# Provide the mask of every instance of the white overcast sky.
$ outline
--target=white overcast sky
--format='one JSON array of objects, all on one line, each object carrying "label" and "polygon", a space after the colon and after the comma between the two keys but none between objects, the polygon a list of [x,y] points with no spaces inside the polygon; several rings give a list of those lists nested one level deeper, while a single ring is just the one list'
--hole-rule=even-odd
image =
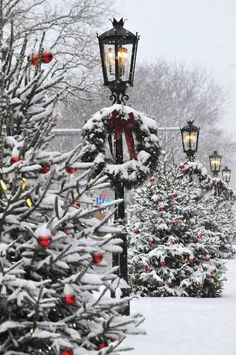
[{"label": "white overcast sky", "polygon": [[199,65],[205,67],[215,80],[217,82],[223,86],[225,90],[229,92],[229,99],[231,103],[228,114],[225,118],[225,124],[229,132],[236,131],[236,0],[117,0],[117,10],[121,17],[127,19],[125,27],[133,32],[139,32],[141,36],[138,53],[138,62],[146,61],[151,62],[160,57],[165,58],[170,61],[174,61],[183,62],[188,65]]}]

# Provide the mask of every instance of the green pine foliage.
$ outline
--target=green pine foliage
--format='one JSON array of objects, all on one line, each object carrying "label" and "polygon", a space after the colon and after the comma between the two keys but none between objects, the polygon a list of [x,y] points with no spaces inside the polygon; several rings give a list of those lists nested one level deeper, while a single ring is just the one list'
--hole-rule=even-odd
[{"label": "green pine foliage", "polygon": [[[180,165],[180,169],[172,164],[169,158],[165,157],[165,161],[161,163],[159,172],[147,182],[145,186],[135,191],[133,198],[134,203],[129,212],[130,250],[129,260],[130,280],[133,292],[145,296],[181,296],[204,297],[218,297],[222,291],[225,268],[223,263],[219,258],[221,241],[227,244],[224,231],[219,223],[217,224],[218,232],[211,230],[208,223],[210,219],[216,223],[216,216],[213,212],[221,210],[222,201],[227,197],[222,193],[221,197],[215,196],[212,179],[208,176],[205,169],[201,168],[201,175],[199,171],[199,165],[192,163]],[[228,191],[224,184],[222,190]]]},{"label": "green pine foliage", "polygon": [[[108,215],[102,222],[95,218],[96,210],[92,205],[89,195],[90,190],[102,188],[108,185],[102,174],[93,178],[93,164],[80,164],[81,146],[68,153],[52,152],[46,150],[48,143],[51,139],[52,117],[57,95],[51,94],[62,77],[55,76],[54,65],[45,68],[40,61],[34,66],[26,60],[25,43],[18,58],[14,56],[13,48],[9,47],[2,58],[2,77],[1,88],[4,100],[0,101],[2,154],[1,158],[0,206],[0,353],[5,355],[74,354],[111,354],[123,349],[120,345],[128,333],[136,334],[140,332],[137,327],[143,319],[140,315],[126,316],[120,315],[122,310],[127,304],[127,299],[110,298],[110,292],[116,292],[120,282],[115,270],[108,266],[106,262],[107,255],[112,252],[121,252],[121,240],[113,236],[120,230],[106,223],[114,211],[111,203],[103,207]],[[98,232],[105,233],[104,237],[97,237]]]}]

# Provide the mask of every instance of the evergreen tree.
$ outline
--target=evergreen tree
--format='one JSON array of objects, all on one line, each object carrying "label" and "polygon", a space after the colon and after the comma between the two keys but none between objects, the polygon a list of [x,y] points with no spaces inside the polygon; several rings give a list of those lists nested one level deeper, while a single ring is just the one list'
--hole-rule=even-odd
[{"label": "evergreen tree", "polygon": [[180,169],[175,167],[169,158],[165,157],[159,172],[147,182],[143,188],[136,190],[134,195],[135,203],[130,209],[130,223],[129,227],[130,233],[130,278],[134,292],[144,296],[177,296],[212,297],[219,296],[222,292],[224,268],[223,263],[216,258],[219,248],[218,237],[213,233],[206,232],[204,216],[208,215],[213,205],[206,203],[206,196],[210,193],[205,184],[211,180],[203,168],[201,178],[190,164],[181,164]]},{"label": "evergreen tree", "polygon": [[[112,203],[107,205],[107,217],[101,222],[94,217],[96,210],[91,205],[91,199],[86,194],[92,188],[102,188],[107,185],[106,179],[101,175],[91,178],[94,164],[83,164],[79,162],[81,151],[79,146],[72,151],[64,154],[46,151],[47,146],[52,137],[50,133],[53,123],[53,111],[58,95],[47,94],[47,90],[56,91],[57,83],[63,78],[55,76],[53,63],[48,69],[42,63],[42,42],[38,50],[38,56],[35,63],[25,55],[27,40],[23,45],[19,56],[14,56],[10,38],[7,46],[1,46],[0,51],[1,70],[0,75],[0,130],[1,136],[0,175],[0,212],[1,216],[0,231],[0,353],[5,355],[42,354],[78,355],[92,353],[117,353],[120,344],[128,333],[138,333],[137,325],[142,321],[142,317],[138,315],[128,317],[119,315],[128,299],[112,299],[109,291],[116,291],[120,281],[113,268],[100,268],[106,266],[105,253],[121,251],[121,240],[108,233],[116,233],[118,229],[106,224],[112,214]],[[106,233],[104,237],[96,236],[97,232]]]}]

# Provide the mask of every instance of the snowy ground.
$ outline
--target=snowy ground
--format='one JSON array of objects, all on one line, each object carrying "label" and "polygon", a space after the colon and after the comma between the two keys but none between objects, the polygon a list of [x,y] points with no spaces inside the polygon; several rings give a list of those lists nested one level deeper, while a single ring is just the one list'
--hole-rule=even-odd
[{"label": "snowy ground", "polygon": [[131,312],[140,312],[145,316],[146,320],[142,327],[147,331],[147,336],[130,336],[126,345],[130,345],[136,349],[129,354],[138,355],[236,355],[236,258],[227,262],[227,266],[228,270],[227,275],[228,280],[225,284],[225,289],[222,297],[214,299],[176,298],[144,298],[132,301],[131,308]]}]

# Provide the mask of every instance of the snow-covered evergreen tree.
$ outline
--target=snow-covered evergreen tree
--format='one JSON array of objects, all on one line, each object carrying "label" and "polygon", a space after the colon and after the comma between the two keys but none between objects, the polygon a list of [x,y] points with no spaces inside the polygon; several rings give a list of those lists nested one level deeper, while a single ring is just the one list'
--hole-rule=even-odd
[{"label": "snow-covered evergreen tree", "polygon": [[[99,269],[106,265],[105,252],[121,252],[121,240],[108,233],[115,233],[119,230],[107,224],[112,212],[112,203],[107,205],[107,218],[99,222],[94,216],[95,212],[86,193],[92,188],[101,188],[107,185],[106,180],[101,174],[92,178],[93,164],[79,163],[81,150],[79,146],[69,153],[51,152],[47,151],[47,145],[51,138],[50,131],[53,124],[53,110],[58,95],[47,95],[48,88],[56,90],[57,84],[62,78],[54,75],[54,63],[47,67],[42,64],[42,43],[38,50],[38,58],[33,65],[31,58],[27,59],[25,50],[27,42],[23,45],[19,55],[15,57],[10,38],[8,44],[0,46],[0,61],[1,65],[0,78],[0,132],[1,136],[0,175],[0,353],[5,355],[42,354],[59,355],[102,354],[116,353],[127,333],[138,333],[137,325],[142,321],[142,317],[138,315],[128,317],[120,315],[121,309],[127,304],[127,299],[112,299],[109,291],[115,291],[120,282],[113,268]],[[96,236],[97,231],[107,234],[103,237]]]},{"label": "snow-covered evergreen tree", "polygon": [[216,257],[220,246],[216,242],[218,237],[213,233],[206,232],[204,216],[208,214],[212,208],[211,204],[206,203],[206,195],[210,192],[203,185],[203,180],[207,177],[200,179],[198,175],[190,172],[190,166],[180,165],[181,171],[176,167],[165,157],[159,172],[147,182],[143,188],[136,190],[134,195],[135,203],[130,210],[130,258],[130,279],[134,292],[144,296],[182,296],[215,297],[221,294],[223,283],[224,265]]}]

